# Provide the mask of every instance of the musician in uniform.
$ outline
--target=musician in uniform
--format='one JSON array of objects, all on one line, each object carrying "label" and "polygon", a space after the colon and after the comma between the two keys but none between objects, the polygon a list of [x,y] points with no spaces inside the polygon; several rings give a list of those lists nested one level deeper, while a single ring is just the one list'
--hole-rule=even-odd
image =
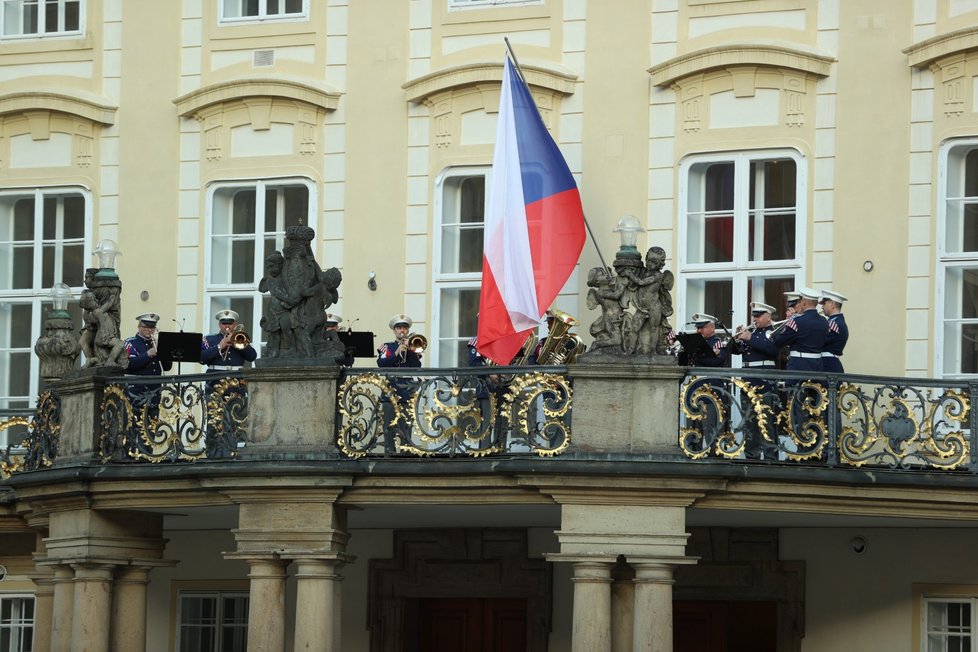
[{"label": "musician in uniform", "polygon": [[842,310],[843,302],[847,300],[846,296],[831,290],[823,290],[819,303],[822,307],[823,313],[827,319],[828,331],[821,353],[823,370],[827,372],[842,373],[844,369],[840,359],[842,355],[848,339],[849,333]]},{"label": "musician in uniform", "polygon": [[[564,364],[572,361],[584,350],[578,337],[572,334],[568,333],[569,329],[577,325],[577,321],[569,315],[560,311],[548,310],[546,314],[546,322],[548,330],[547,336],[540,339],[534,350],[527,359],[527,365]],[[553,355],[547,355],[548,359],[542,362],[540,360],[541,353],[547,348],[548,339],[556,336],[564,340],[555,345],[561,348],[553,350]],[[564,334],[554,332],[559,322],[567,326],[562,328]],[[559,320],[557,313],[564,318]]]},{"label": "musician in uniform", "polygon": [[795,309],[796,313],[786,321],[783,328],[767,342],[763,342],[759,339],[751,342],[761,351],[774,357],[782,346],[789,346],[789,353],[786,368],[792,371],[801,371],[818,372],[822,371],[822,350],[828,330],[827,320],[816,312],[820,293],[810,288],[800,288],[796,290],[800,297]]},{"label": "musician in uniform", "polygon": [[[378,351],[377,365],[382,368],[421,368],[421,354],[413,350],[408,344],[409,332],[413,322],[409,315],[397,314],[390,319],[389,326],[394,335],[394,341],[383,344]],[[410,426],[403,419],[396,424],[396,431],[389,427],[394,417],[394,408],[385,394],[380,401],[385,425],[384,432],[385,453],[391,454],[396,452],[395,434],[403,440],[408,440],[410,436]],[[407,377],[391,377],[390,382],[398,397],[402,410],[408,411],[410,407],[410,399],[418,383],[416,379]]]},{"label": "musician in uniform", "polygon": [[157,356],[156,328],[160,317],[157,313],[145,313],[136,317],[138,323],[136,335],[125,340],[125,349],[128,360],[128,365],[126,372],[130,374],[160,376],[164,370],[169,371],[172,367],[172,361],[160,361]]},{"label": "musician in uniform", "polygon": [[[478,402],[482,419],[491,421],[492,434],[481,439],[479,443],[479,448],[486,448],[492,446],[495,442],[497,436],[503,436],[497,429],[498,422],[497,415],[493,414],[491,396],[496,395],[497,401],[497,410],[502,398],[502,394],[505,388],[499,384],[500,377],[497,373],[471,377],[477,384],[475,388],[474,398]],[[477,337],[473,337],[467,342],[468,362],[468,367],[484,367],[492,363],[477,350]]]},{"label": "musician in uniform", "polygon": [[[773,369],[777,368],[777,356],[761,350],[754,341],[767,343],[772,327],[773,316],[776,311],[774,307],[760,302],[751,302],[750,307],[752,318],[752,328],[739,329],[728,345],[731,354],[741,355],[744,368],[758,368]],[[765,439],[758,424],[759,412],[750,402],[749,396],[745,393],[741,395],[742,412],[745,416],[744,430],[745,438],[745,455],[747,459],[761,459],[763,453],[768,459],[776,458],[776,447],[769,441]],[[773,417],[775,403],[774,384],[762,378],[744,378],[760,397],[762,402],[771,409],[765,414],[768,435],[771,440],[775,437]]]},{"label": "musician in uniform", "polygon": [[[136,335],[125,340],[125,350],[128,360],[126,373],[143,376],[161,376],[164,370],[169,371],[172,367],[172,360],[160,361],[157,355],[157,324],[160,319],[158,314],[150,312],[136,316],[138,322]],[[161,385],[155,383],[151,384],[127,383],[125,389],[126,396],[139,416],[136,421],[151,429],[156,427],[154,423],[158,420],[162,389]]]},{"label": "musician in uniform", "polygon": [[377,362],[378,366],[384,368],[421,367],[421,354],[412,350],[408,345],[408,337],[410,328],[413,322],[407,315],[399,314],[391,318],[389,325],[394,335],[394,341],[386,343],[379,349]]},{"label": "musician in uniform", "polygon": [[706,342],[707,348],[691,352],[689,364],[693,366],[720,367],[730,367],[730,361],[729,352],[716,332],[716,326],[717,318],[710,315],[697,313],[692,316],[691,320],[695,327],[697,333],[701,335]]},{"label": "musician in uniform", "polygon": [[[327,312],[324,325],[325,335],[326,339],[340,341],[339,334],[339,323],[343,321],[341,316]],[[353,347],[346,346],[344,357],[341,363],[345,367],[353,366],[355,359]]]},{"label": "musician in uniform", "polygon": [[253,362],[257,357],[257,352],[250,343],[242,348],[232,345],[232,338],[239,319],[238,313],[232,310],[225,309],[217,312],[215,318],[219,323],[219,331],[214,334],[205,336],[202,341],[201,348],[200,363],[208,367],[207,372],[235,371],[241,368],[245,362]]}]

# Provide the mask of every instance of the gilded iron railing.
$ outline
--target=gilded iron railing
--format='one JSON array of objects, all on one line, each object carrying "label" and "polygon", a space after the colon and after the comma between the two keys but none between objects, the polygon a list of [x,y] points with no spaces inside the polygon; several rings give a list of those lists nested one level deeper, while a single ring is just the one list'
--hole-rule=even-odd
[{"label": "gilded iron railing", "polygon": [[338,447],[347,457],[360,458],[368,455],[461,456],[481,457],[496,454],[534,454],[542,456],[557,456],[570,445],[572,389],[564,367],[485,367],[467,369],[347,370],[338,390]]},{"label": "gilded iron railing", "polygon": [[680,396],[681,417],[679,445],[688,458],[750,459],[777,462],[809,462],[835,466],[870,466],[909,469],[978,470],[971,438],[978,420],[971,408],[978,392],[978,382],[826,374],[814,375],[795,372],[691,368],[682,384]]},{"label": "gilded iron railing", "polygon": [[39,395],[36,409],[6,410],[0,413],[0,431],[6,435],[7,444],[0,452],[0,476],[6,477],[16,472],[37,470],[51,465],[57,456],[60,440],[61,405],[59,397],[51,391],[44,391]]},{"label": "gilded iron railing", "polygon": [[247,387],[239,371],[222,374],[209,374],[157,377],[126,376],[123,381],[108,384],[104,391],[101,407],[101,431],[99,454],[102,462],[170,462],[234,457],[247,429],[248,403]]}]

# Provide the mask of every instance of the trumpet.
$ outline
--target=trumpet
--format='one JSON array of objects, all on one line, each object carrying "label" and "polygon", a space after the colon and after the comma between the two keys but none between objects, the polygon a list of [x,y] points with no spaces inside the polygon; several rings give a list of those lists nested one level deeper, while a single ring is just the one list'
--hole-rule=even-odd
[{"label": "trumpet", "polygon": [[402,362],[407,360],[407,351],[409,350],[419,355],[424,352],[428,345],[427,337],[419,333],[411,333],[399,340],[400,344],[404,345],[406,350],[401,353]]},{"label": "trumpet", "polygon": [[242,350],[250,346],[251,342],[250,336],[241,324],[237,324],[231,333],[229,342],[231,346],[239,350]]},{"label": "trumpet", "polygon": [[771,330],[766,332],[766,336],[771,339],[782,331],[787,323],[791,319],[790,317],[785,319],[771,324]]}]

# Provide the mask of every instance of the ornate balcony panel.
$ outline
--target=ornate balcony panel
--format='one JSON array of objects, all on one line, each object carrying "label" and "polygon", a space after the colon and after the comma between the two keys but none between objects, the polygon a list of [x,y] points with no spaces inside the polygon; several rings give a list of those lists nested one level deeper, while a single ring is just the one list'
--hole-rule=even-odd
[{"label": "ornate balcony panel", "polygon": [[18,471],[29,471],[51,466],[57,454],[60,440],[61,406],[57,395],[46,390],[39,397],[38,402],[33,414],[28,410],[0,417],[0,431],[6,431],[8,444],[4,450],[0,452],[0,475],[5,476]]},{"label": "ornate balcony panel", "polygon": [[805,374],[789,372],[751,373],[747,370],[721,370],[691,369],[681,388],[681,424],[678,444],[690,459],[717,458],[796,462],[807,461],[834,466],[873,466],[894,468],[947,469],[972,468],[971,406],[975,390],[969,383],[920,379],[900,379],[826,374],[812,378]]},{"label": "ornate balcony panel", "polygon": [[350,370],[338,390],[339,430],[337,440],[339,449],[348,457],[359,458],[374,454],[403,454],[421,456],[482,456],[521,453],[548,456],[557,455],[566,449],[571,440],[570,417],[572,390],[563,367],[546,367],[546,372],[516,367],[467,369],[399,370],[384,373]]},{"label": "ornate balcony panel", "polygon": [[225,376],[211,375],[156,378],[127,377],[124,382],[111,384],[106,387],[101,408],[101,434],[99,455],[102,462],[170,462],[234,457],[247,428],[248,400],[247,388],[238,371]]}]

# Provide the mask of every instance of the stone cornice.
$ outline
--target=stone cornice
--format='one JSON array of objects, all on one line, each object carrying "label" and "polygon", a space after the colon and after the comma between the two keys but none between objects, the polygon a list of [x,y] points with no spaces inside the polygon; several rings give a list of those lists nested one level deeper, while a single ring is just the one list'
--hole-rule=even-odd
[{"label": "stone cornice", "polygon": [[15,113],[26,111],[49,110],[78,116],[105,125],[113,125],[118,106],[111,104],[108,99],[93,94],[61,88],[56,90],[40,89],[14,91],[0,94],[0,115]]},{"label": "stone cornice", "polygon": [[971,26],[932,37],[914,44],[901,51],[908,56],[908,65],[912,67],[924,67],[946,56],[964,52],[978,48],[978,26]]},{"label": "stone cornice", "polygon": [[709,70],[731,66],[746,65],[786,68],[825,77],[829,74],[831,64],[837,60],[828,54],[777,44],[749,43],[731,43],[698,50],[680,55],[647,69],[655,86],[667,87],[679,79]]},{"label": "stone cornice", "polygon": [[[436,94],[447,90],[474,85],[485,82],[502,82],[503,66],[498,62],[479,62],[450,67],[430,73],[409,81],[402,85],[406,93],[406,98],[409,102],[422,103],[428,98]],[[529,85],[547,89],[565,95],[573,94],[578,75],[565,68],[549,65],[525,63],[521,67]]]},{"label": "stone cornice", "polygon": [[187,117],[209,106],[227,101],[251,97],[275,97],[300,101],[320,107],[328,111],[336,110],[341,93],[337,89],[325,84],[318,86],[281,77],[273,78],[258,78],[238,79],[209,85],[188,93],[173,100],[181,117]]}]

